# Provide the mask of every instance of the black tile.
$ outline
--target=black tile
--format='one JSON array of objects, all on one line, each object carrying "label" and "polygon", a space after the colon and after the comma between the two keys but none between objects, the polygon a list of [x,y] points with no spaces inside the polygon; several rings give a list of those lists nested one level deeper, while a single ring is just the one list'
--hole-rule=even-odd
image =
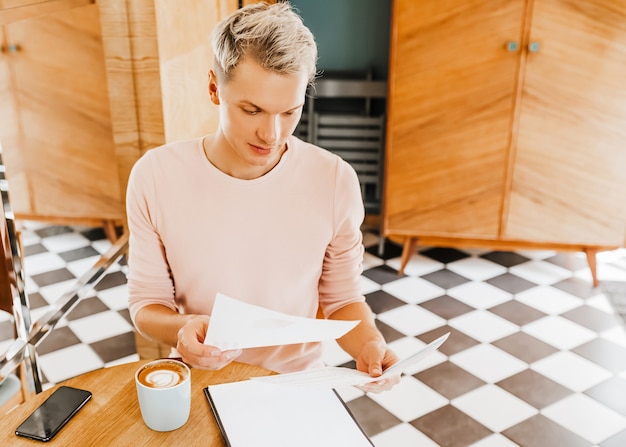
[{"label": "black tile", "polygon": [[537,286],[537,284],[517,276],[510,273],[506,273],[496,277],[486,280],[486,282],[503,290],[510,293],[515,294],[520,293],[533,287]]},{"label": "black tile", "polygon": [[442,269],[422,276],[420,277],[444,289],[449,289],[460,285],[466,283],[470,281],[470,279],[446,269]]},{"label": "black tile", "polygon": [[599,384],[584,392],[584,394],[589,396],[610,408],[626,416],[626,381],[618,377],[613,377]]},{"label": "black tile", "polygon": [[33,292],[35,293],[30,293],[28,294],[29,306],[31,310],[36,309],[50,305],[49,304],[41,295],[41,294],[37,292]]},{"label": "black tile", "polygon": [[49,333],[49,334],[36,349],[39,355],[43,355],[55,351],[79,344],[81,343],[80,339],[73,333],[69,327],[64,326],[62,327],[57,327]]},{"label": "black tile", "polygon": [[600,285],[601,289],[607,296],[615,309],[615,311],[623,315],[626,315],[626,281],[602,281]]},{"label": "black tile", "polygon": [[561,316],[577,323],[596,332],[601,333],[618,325],[621,324],[621,320],[618,316],[604,312],[591,306],[583,305],[561,314]]},{"label": "black tile", "polygon": [[437,443],[440,447],[466,447],[492,434],[490,430],[463,412],[451,405],[446,405],[409,423],[412,425]]},{"label": "black tile", "polygon": [[406,336],[406,335],[400,332],[388,325],[377,319],[376,318],[375,323],[377,327],[382,334],[386,342],[389,343],[402,338]]},{"label": "black tile", "polygon": [[136,348],[134,332],[132,331],[93,343],[89,345],[103,361],[106,363],[135,354],[136,354]]},{"label": "black tile", "polygon": [[576,271],[584,268],[588,265],[585,258],[578,256],[573,252],[568,252],[566,253],[559,253],[543,260],[551,263],[571,271]]},{"label": "black tile", "polygon": [[339,365],[337,366],[342,367],[343,367],[356,370],[356,362],[355,360],[351,360],[347,362]]},{"label": "black tile", "polygon": [[64,281],[76,279],[76,278],[70,271],[65,268],[55,270],[51,271],[42,273],[36,275],[32,275],[31,278],[39,287],[43,287],[49,285]]},{"label": "black tile", "polygon": [[131,325],[133,325],[133,323],[130,317],[130,313],[128,309],[126,307],[125,309],[121,309],[117,312]]},{"label": "black tile", "polygon": [[418,304],[419,306],[424,308],[442,318],[449,320],[474,310],[474,307],[468,305],[447,295],[444,295]]},{"label": "black tile", "polygon": [[518,265],[525,262],[529,261],[530,259],[517,253],[513,252],[498,251],[494,251],[481,255],[481,257],[488,260],[508,268]]},{"label": "black tile", "polygon": [[105,304],[96,297],[92,297],[81,300],[66,316],[67,320],[72,321],[89,316],[105,311],[108,311],[109,309]]},{"label": "black tile", "polygon": [[447,333],[450,332],[449,338],[446,341],[439,349],[444,355],[451,356],[479,344],[480,342],[456,329],[446,325],[432,330],[416,336],[418,339],[427,344]]},{"label": "black tile", "polygon": [[551,285],[551,286],[559,289],[577,297],[582,299],[586,299],[596,295],[597,293],[596,289],[593,286],[592,282],[588,280],[584,280],[576,277],[572,277],[558,282]]},{"label": "black tile", "polygon": [[[599,337],[574,348],[571,351],[596,364],[617,374],[626,369],[626,348],[605,339]],[[621,396],[625,398],[626,394]]]},{"label": "black tile", "polygon": [[400,257],[402,253],[403,247],[389,240],[385,240],[382,253],[379,253],[379,247],[378,243],[367,247],[364,249],[369,253],[384,260]]},{"label": "black tile", "polygon": [[538,414],[502,432],[503,435],[512,440],[522,447],[544,447],[551,446],[584,447],[590,447],[593,445],[581,437],[573,433],[562,426],[554,422],[541,414]]},{"label": "black tile", "polygon": [[70,262],[82,259],[96,256],[100,257],[100,253],[91,246],[87,246],[64,252],[57,254],[66,262]]},{"label": "black tile", "polygon": [[12,320],[7,320],[5,321],[0,321],[0,342],[13,339],[15,338],[15,326]]},{"label": "black tile", "polygon": [[434,248],[429,248],[420,252],[421,255],[425,256],[438,261],[445,264],[460,260],[471,256],[465,252],[452,248],[446,248],[436,247]]},{"label": "black tile", "polygon": [[73,232],[73,228],[66,226],[47,226],[34,231],[38,236],[42,238],[54,236]]},{"label": "black tile", "polygon": [[96,291],[100,291],[119,286],[123,285],[127,283],[127,279],[125,274],[121,271],[116,271],[118,272],[113,272],[106,275],[101,280],[94,288]]},{"label": "black tile", "polygon": [[383,312],[391,310],[406,304],[405,302],[382,290],[379,290],[365,295],[366,302],[367,302],[372,310],[375,314],[379,314]]},{"label": "black tile", "polygon": [[23,256],[25,257],[34,255],[44,253],[48,251],[43,244],[39,243],[38,243],[30,245],[24,246],[24,250]]},{"label": "black tile", "polygon": [[397,280],[404,277],[405,275],[400,275],[397,270],[385,265],[369,269],[363,272],[363,276],[368,278],[379,284],[385,284],[389,282]]},{"label": "black tile", "polygon": [[94,241],[102,240],[107,238],[103,228],[101,227],[96,227],[86,230],[80,232],[84,237],[93,242]]},{"label": "black tile", "polygon": [[399,419],[382,407],[366,396],[363,396],[346,403],[348,407],[365,432],[369,436],[373,436],[402,422]]}]

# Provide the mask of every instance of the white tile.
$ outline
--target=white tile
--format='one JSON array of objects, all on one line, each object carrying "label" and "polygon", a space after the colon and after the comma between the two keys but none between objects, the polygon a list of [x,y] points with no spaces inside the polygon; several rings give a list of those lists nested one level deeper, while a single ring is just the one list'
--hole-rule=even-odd
[{"label": "white tile", "polygon": [[97,292],[98,298],[107,305],[110,309],[115,310],[122,310],[128,308],[128,288],[126,284],[110,288]]},{"label": "white tile", "polygon": [[527,369],[528,364],[522,361],[500,349],[490,344],[480,344],[448,357],[451,362],[464,369],[487,383],[494,383]]},{"label": "white tile", "polygon": [[72,290],[72,289],[76,283],[76,279],[72,279],[52,284],[39,288],[38,291],[43,298],[50,304],[57,302],[62,296]]},{"label": "white tile", "polygon": [[500,432],[517,424],[529,418],[538,413],[538,410],[510,393],[495,385],[487,384],[461,396],[451,401],[451,404],[470,416],[494,432]]},{"label": "white tile", "polygon": [[568,350],[594,339],[596,337],[596,333],[570,320],[557,316],[548,316],[530,323],[522,327],[522,331],[556,347],[563,350]]},{"label": "white tile", "polygon": [[621,346],[626,347],[626,329],[623,325],[619,325],[605,331],[600,334],[602,338],[617,344]]},{"label": "white tile", "polygon": [[[391,348],[401,360],[418,352],[426,346],[426,344],[414,337],[404,337],[389,343],[390,350]],[[435,351],[415,365],[411,368],[406,370],[404,374],[414,374],[422,371],[446,361],[447,356],[439,351]]]},{"label": "white tile", "polygon": [[[608,264],[599,264],[597,267],[597,274],[598,280],[603,281],[603,280],[610,281],[626,281],[626,272],[624,269]],[[591,283],[592,279],[590,268],[586,268],[576,272],[575,276]]]},{"label": "white tile", "polygon": [[591,442],[597,444],[602,442],[626,428],[626,418],[589,397],[581,394],[573,394],[541,410],[542,414]]},{"label": "white tile", "polygon": [[102,254],[106,252],[111,246],[112,245],[110,241],[106,239],[101,239],[103,240],[98,240],[91,243],[92,247]]},{"label": "white tile", "polygon": [[519,447],[519,445],[513,442],[507,438],[500,434],[495,433],[477,442],[472,444],[467,447]]},{"label": "white tile", "polygon": [[510,300],[513,295],[487,283],[475,281],[471,281],[456,287],[450,288],[446,294],[477,309],[487,309]]},{"label": "white tile", "polygon": [[[444,264],[433,259],[419,254],[414,254],[409,260],[404,270],[404,274],[410,276],[422,276],[435,271],[439,270],[444,267]],[[395,269],[399,270],[401,263],[401,258],[394,258],[387,260],[386,264]]]},{"label": "white tile", "polygon": [[365,395],[365,392],[354,386],[347,385],[349,386],[343,386],[336,389],[337,392],[346,403],[352,400],[356,399]]},{"label": "white tile", "polygon": [[382,393],[368,393],[368,397],[376,402],[404,422],[409,422],[448,404],[448,399],[441,395],[411,376],[403,376],[400,382],[390,390]]},{"label": "white tile", "polygon": [[63,268],[66,264],[62,258],[55,253],[47,252],[37,254],[28,256],[24,258],[24,271],[27,275],[31,276],[46,272]]},{"label": "white tile", "polygon": [[612,373],[592,362],[572,352],[566,351],[560,351],[531,364],[531,369],[574,391],[581,392],[590,388],[610,378]]},{"label": "white tile", "polygon": [[482,281],[506,273],[507,268],[503,266],[482,258],[474,257],[469,257],[447,264],[447,269],[467,278],[476,281]]},{"label": "white tile", "polygon": [[83,318],[68,322],[69,327],[83,343],[91,343],[133,331],[133,327],[118,313],[114,311],[105,311]]},{"label": "white tile", "polygon": [[379,266],[384,264],[384,261],[380,258],[368,252],[364,252],[363,263],[363,270],[365,270]]},{"label": "white tile", "polygon": [[395,426],[374,436],[371,437],[371,441],[374,443],[375,447],[439,447],[439,445],[411,425],[406,423]]},{"label": "white tile", "polygon": [[380,290],[381,286],[379,284],[372,280],[364,276],[360,276],[361,289],[361,293],[364,295]]},{"label": "white tile", "polygon": [[336,366],[341,365],[350,361],[353,358],[341,348],[335,340],[322,340],[323,352],[322,359],[326,365],[331,366]]},{"label": "white tile", "polygon": [[517,294],[515,299],[525,304],[541,311],[547,314],[560,314],[585,304],[585,301],[568,293],[553,287],[547,286],[538,286]]},{"label": "white tile", "polygon": [[548,262],[539,260],[527,262],[514,266],[509,269],[510,272],[522,278],[540,285],[544,285],[553,284],[564,279],[572,277],[572,272],[564,268]]},{"label": "white tile", "polygon": [[445,294],[445,290],[428,281],[421,278],[411,277],[405,277],[400,279],[387,283],[382,286],[382,290],[408,303],[421,303]]},{"label": "white tile", "polygon": [[430,312],[423,308],[413,305],[408,304],[396,308],[392,310],[378,314],[377,318],[381,321],[404,334],[414,336],[437,328],[445,325],[446,321],[440,317]]},{"label": "white tile", "polygon": [[491,342],[512,334],[518,332],[520,328],[516,325],[505,319],[485,310],[475,310],[449,320],[448,325],[463,332],[476,340],[487,343]]},{"label": "white tile", "polygon": [[610,314],[616,314],[615,310],[612,305],[608,297],[601,293],[585,300],[586,304],[597,309]]},{"label": "white tile", "polygon": [[72,274],[78,278],[90,270],[94,265],[100,258],[100,256],[92,256],[90,257],[84,258],[74,261],[67,263],[66,267]]},{"label": "white tile", "polygon": [[517,250],[516,252],[521,255],[526,257],[532,260],[541,260],[555,256],[558,252],[551,250]]},{"label": "white tile", "polygon": [[47,250],[58,253],[89,246],[91,241],[79,233],[70,232],[44,238],[41,242]]},{"label": "white tile", "polygon": [[48,380],[53,383],[58,383],[69,378],[95,370],[103,367],[103,363],[91,348],[84,344],[80,344],[46,354],[39,357],[39,364],[43,373]]}]

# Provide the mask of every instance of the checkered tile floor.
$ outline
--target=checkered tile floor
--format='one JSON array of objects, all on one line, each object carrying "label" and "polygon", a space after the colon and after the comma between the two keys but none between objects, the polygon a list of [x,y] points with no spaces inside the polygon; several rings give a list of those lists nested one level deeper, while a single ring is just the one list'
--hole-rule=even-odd
[{"label": "checkered tile floor", "polygon": [[[420,248],[400,277],[397,273],[401,248],[387,242],[383,256],[378,256],[376,235],[365,234],[366,254],[362,287],[383,334],[401,357],[410,355],[448,330],[452,335],[439,351],[402,378],[401,383],[388,393],[366,395],[353,387],[338,390],[377,447],[453,447],[626,446],[626,333],[621,313],[626,312],[626,250],[603,253],[598,256],[598,272],[603,285],[593,289],[584,255],[538,251],[501,252],[436,248]],[[131,325],[126,307],[124,264],[115,266],[87,300],[81,302],[39,348],[41,366],[47,386],[93,369],[137,359]],[[27,224],[23,236],[27,285],[35,319],[44,313],[48,304],[58,298],[110,245],[100,230]],[[335,343],[326,344],[326,362],[332,365],[354,365]],[[10,321],[0,316],[0,350],[9,343]]]}]

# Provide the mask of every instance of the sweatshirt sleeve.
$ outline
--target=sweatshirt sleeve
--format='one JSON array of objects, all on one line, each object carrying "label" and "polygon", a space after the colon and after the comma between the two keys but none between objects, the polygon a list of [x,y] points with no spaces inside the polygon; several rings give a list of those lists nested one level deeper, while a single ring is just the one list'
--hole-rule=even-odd
[{"label": "sweatshirt sleeve", "polygon": [[333,236],[326,250],[319,285],[320,305],[326,317],[347,304],[366,300],[361,292],[360,276],[363,270],[362,264],[364,251],[362,240],[361,226],[364,219],[364,208],[358,178],[353,168],[342,159],[338,158],[336,168],[333,209]]},{"label": "sweatshirt sleeve", "polygon": [[158,232],[158,217],[159,211],[153,165],[153,159],[149,151],[136,163],[130,174],[126,198],[126,203],[128,226],[130,233],[128,263],[129,271],[128,276],[129,310],[133,323],[138,310],[151,304],[159,304],[174,310],[178,310],[175,301],[174,286],[165,254],[165,250]]}]

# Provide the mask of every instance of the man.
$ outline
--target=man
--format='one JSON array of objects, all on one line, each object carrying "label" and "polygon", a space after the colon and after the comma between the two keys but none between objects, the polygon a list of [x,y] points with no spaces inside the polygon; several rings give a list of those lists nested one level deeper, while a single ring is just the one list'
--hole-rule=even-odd
[{"label": "man", "polygon": [[[240,9],[217,25],[213,38],[215,65],[209,74],[208,89],[211,101],[219,107],[219,127],[214,135],[166,145],[147,152],[134,166],[128,186],[127,209],[130,238],[129,269],[129,307],[135,327],[146,337],[175,347],[178,355],[194,368],[219,369],[235,359],[280,372],[292,372],[322,365],[320,343],[312,343],[227,351],[203,344],[216,293],[292,315],[314,318],[319,307],[328,319],[361,320],[360,325],[337,341],[356,361],[358,369],[376,377],[398,360],[374,325],[373,316],[360,291],[363,249],[360,226],[365,215],[356,172],[336,155],[291,136],[302,114],[307,86],[315,80],[317,51],[313,36],[287,2],[273,5],[255,4]],[[399,381],[399,376],[365,386],[366,391],[383,391]]]}]

